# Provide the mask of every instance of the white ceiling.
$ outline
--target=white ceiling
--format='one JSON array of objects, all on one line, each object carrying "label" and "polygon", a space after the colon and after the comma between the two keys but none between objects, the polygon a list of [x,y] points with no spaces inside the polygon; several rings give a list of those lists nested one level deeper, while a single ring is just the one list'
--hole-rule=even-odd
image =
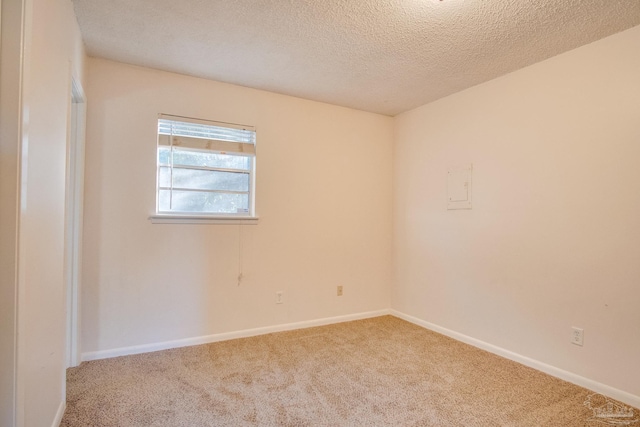
[{"label": "white ceiling", "polygon": [[636,25],[640,24],[640,0],[178,0],[72,0],[89,55],[122,62],[206,78],[389,115],[394,115]]}]

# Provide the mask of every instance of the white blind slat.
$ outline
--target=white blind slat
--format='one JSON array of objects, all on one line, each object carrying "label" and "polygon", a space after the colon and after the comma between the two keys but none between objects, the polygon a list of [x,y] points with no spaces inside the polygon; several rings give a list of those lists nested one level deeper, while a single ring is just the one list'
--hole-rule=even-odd
[{"label": "white blind slat", "polygon": [[195,123],[183,121],[169,120],[161,118],[158,121],[158,133],[160,134],[180,136],[206,139],[227,141],[240,143],[255,144],[255,130],[250,127],[241,127],[213,122],[211,124]]},{"label": "white blind slat", "polygon": [[160,134],[158,137],[158,144],[162,146],[171,146],[183,148],[232,154],[240,154],[250,156],[255,156],[255,146],[254,144],[225,141],[214,139],[205,139],[192,137],[178,136],[172,136],[164,134]]}]

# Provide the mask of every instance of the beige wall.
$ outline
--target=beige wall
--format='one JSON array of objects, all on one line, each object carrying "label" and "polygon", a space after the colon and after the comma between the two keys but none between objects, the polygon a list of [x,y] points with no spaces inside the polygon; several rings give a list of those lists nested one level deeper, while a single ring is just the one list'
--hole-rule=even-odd
[{"label": "beige wall", "polygon": [[[640,283],[640,166],[640,26],[397,116],[395,123],[394,198],[394,277],[392,307],[401,312],[622,390],[640,397],[640,333]],[[446,210],[446,167],[473,163],[473,210]],[[584,348],[569,344],[571,326],[585,328]]]},{"label": "beige wall", "polygon": [[[392,118],[216,82],[94,59],[89,60],[88,109],[82,304],[82,352],[92,352],[356,313],[388,308],[391,265]],[[151,224],[148,217],[155,209],[155,165],[157,113],[164,113],[257,126],[257,210],[259,225],[243,225],[244,281],[237,287],[239,231],[238,225],[207,225]],[[275,305],[275,291],[284,291],[284,304]],[[336,297],[336,285],[344,285],[344,296]]]},{"label": "beige wall", "polygon": [[[12,261],[17,262],[18,279],[6,283],[6,287],[13,287],[12,297],[17,296],[17,310],[13,325],[17,325],[17,383],[16,426],[51,426],[62,413],[64,402],[66,355],[66,293],[63,270],[65,187],[67,136],[69,117],[71,75],[75,75],[82,81],[84,52],[72,5],[68,0],[29,0],[24,2],[26,11],[23,29],[19,19],[16,23],[24,33],[24,71],[22,76],[14,76],[12,91],[22,91],[22,106],[16,97],[12,97],[12,108],[22,111],[23,126],[19,129],[19,118],[15,115],[9,123],[17,132],[11,143],[13,165],[8,169],[12,174],[13,192],[2,191],[2,206],[19,207],[17,224],[15,215],[9,219],[14,225],[12,242],[3,242],[3,251],[17,239],[19,248],[17,255],[13,247]],[[13,425],[13,421],[3,416],[3,425]],[[9,141],[3,140],[3,163],[6,145]],[[10,299],[11,309],[16,309],[15,300]],[[11,365],[5,365],[3,360],[3,369],[11,370]],[[3,209],[3,229],[6,224]],[[18,58],[12,56],[13,66]],[[13,344],[3,341],[2,346]],[[5,388],[3,383],[3,401]]]}]

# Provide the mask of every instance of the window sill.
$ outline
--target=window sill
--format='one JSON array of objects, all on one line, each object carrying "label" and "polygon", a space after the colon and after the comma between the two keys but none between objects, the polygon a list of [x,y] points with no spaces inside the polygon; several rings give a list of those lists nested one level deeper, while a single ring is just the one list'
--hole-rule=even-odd
[{"label": "window sill", "polygon": [[236,225],[257,225],[259,219],[258,217],[236,216],[208,216],[178,215],[153,215],[148,217],[152,224],[213,224]]}]

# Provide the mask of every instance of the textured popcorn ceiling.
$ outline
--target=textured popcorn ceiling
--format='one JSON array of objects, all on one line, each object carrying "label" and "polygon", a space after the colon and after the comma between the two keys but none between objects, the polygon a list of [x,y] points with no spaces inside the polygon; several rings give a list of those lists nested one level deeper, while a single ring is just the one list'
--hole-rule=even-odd
[{"label": "textured popcorn ceiling", "polygon": [[640,0],[231,0],[72,0],[89,55],[301,97],[389,115],[394,115],[636,25],[640,24]]}]

